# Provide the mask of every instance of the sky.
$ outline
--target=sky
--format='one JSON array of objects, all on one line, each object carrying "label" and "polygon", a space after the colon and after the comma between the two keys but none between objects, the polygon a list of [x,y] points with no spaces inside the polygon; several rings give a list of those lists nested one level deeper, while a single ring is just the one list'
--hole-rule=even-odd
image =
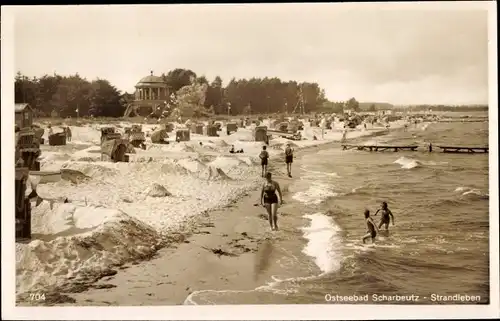
[{"label": "sky", "polygon": [[334,4],[175,5],[143,6],[30,6],[15,8],[14,37],[15,69],[30,77],[56,73],[66,75],[78,73],[90,80],[98,78],[107,79],[121,91],[133,92],[135,84],[152,70],[157,75],[176,68],[187,68],[211,80],[218,75],[227,83],[231,78],[274,77],[289,80],[317,82],[326,92],[326,97],[335,102],[355,97],[358,101],[387,102],[400,105],[433,103],[442,104],[480,104],[488,102],[488,11],[477,7],[466,9],[458,3],[452,2],[438,7],[415,3],[397,6],[388,3]]}]

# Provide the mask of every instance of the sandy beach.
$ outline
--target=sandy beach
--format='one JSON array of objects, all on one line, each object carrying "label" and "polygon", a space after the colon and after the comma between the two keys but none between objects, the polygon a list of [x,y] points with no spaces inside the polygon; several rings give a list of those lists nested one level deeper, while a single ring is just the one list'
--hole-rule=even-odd
[{"label": "sandy beach", "polygon": [[[34,238],[30,243],[16,243],[17,265],[18,304],[27,304],[26,296],[33,291],[43,291],[47,298],[43,304],[129,305],[182,304],[191,292],[214,288],[255,288],[266,278],[265,263],[257,257],[267,260],[266,245],[274,236],[269,231],[264,208],[253,205],[258,203],[258,188],[262,183],[258,158],[262,143],[251,141],[251,129],[243,128],[231,136],[211,137],[196,135],[188,142],[160,146],[153,144],[145,151],[138,149],[130,163],[108,163],[97,160],[96,149],[98,127],[75,128],[73,141],[67,146],[74,152],[59,151],[49,145],[42,166],[42,170],[70,169],[71,177],[57,182],[40,184],[37,191],[46,201],[34,208],[33,221]],[[318,130],[307,126],[303,130],[306,140],[292,141],[273,136],[269,144],[274,172],[285,193],[290,179],[284,176],[286,169],[281,157],[286,143],[290,142],[298,154],[341,139],[342,131],[328,130],[323,140],[311,140]],[[366,130],[360,129],[348,132],[348,138],[379,135],[386,132],[385,128]],[[232,155],[226,152],[231,144],[244,149],[244,154]],[[284,219],[291,214],[285,204],[282,210]],[[69,204],[61,203],[61,195],[69,199]],[[392,124],[392,128],[401,128],[402,122]]]}]

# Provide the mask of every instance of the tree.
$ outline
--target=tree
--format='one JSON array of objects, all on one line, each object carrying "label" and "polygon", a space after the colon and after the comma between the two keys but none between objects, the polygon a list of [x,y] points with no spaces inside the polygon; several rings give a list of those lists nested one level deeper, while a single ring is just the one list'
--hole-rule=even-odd
[{"label": "tree", "polygon": [[346,105],[347,109],[350,109],[355,111],[359,111],[359,103],[354,97],[348,100]]},{"label": "tree", "polygon": [[89,102],[92,89],[88,81],[82,78],[77,73],[76,75],[67,77],[62,77],[52,98],[49,104],[63,117],[73,117],[79,115],[86,115],[88,112],[90,103]]},{"label": "tree", "polygon": [[375,104],[371,104],[369,108],[369,111],[374,112],[376,111],[376,107]]},{"label": "tree", "polygon": [[89,113],[97,117],[119,117],[123,116],[125,110],[125,106],[122,102],[122,96],[116,87],[112,86],[107,80],[101,79],[97,79],[91,83],[92,90],[90,96],[90,104]]},{"label": "tree", "polygon": [[216,76],[214,80],[209,86],[207,89],[206,97],[205,102],[205,107],[212,107],[216,113],[221,113],[222,107],[223,93],[224,91],[222,85],[222,79],[218,76]]},{"label": "tree", "polygon": [[179,90],[176,94],[177,102],[174,112],[175,116],[190,117],[197,117],[205,115],[207,113],[207,109],[204,106],[208,85],[195,82],[189,86],[185,86]]},{"label": "tree", "polygon": [[188,69],[184,69],[178,68],[168,72],[164,78],[165,82],[169,85],[173,92],[177,92],[180,89],[185,86],[191,85],[193,77],[196,80],[196,73]]}]

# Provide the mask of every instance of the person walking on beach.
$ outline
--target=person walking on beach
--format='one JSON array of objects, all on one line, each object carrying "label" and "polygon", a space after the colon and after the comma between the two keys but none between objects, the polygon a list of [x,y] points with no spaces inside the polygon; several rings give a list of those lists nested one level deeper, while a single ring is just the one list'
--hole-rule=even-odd
[{"label": "person walking on beach", "polygon": [[370,212],[367,208],[364,213],[365,219],[366,224],[368,229],[367,234],[363,236],[362,240],[364,245],[365,244],[367,239],[371,238],[373,244],[374,242],[375,244],[375,238],[379,230],[373,220],[370,216]]},{"label": "person walking on beach", "polygon": [[385,226],[385,230],[388,231],[388,227],[391,220],[392,218],[392,223],[394,226],[394,217],[388,206],[387,202],[383,201],[381,205],[381,208],[377,210],[377,212],[373,215],[376,216],[380,210],[381,212],[381,219],[378,228],[380,229],[384,224]]},{"label": "person walking on beach", "polygon": [[346,126],[344,126],[343,135],[341,139],[341,143],[342,143],[346,142],[347,138],[347,130]]},{"label": "person walking on beach", "polygon": [[292,178],[291,171],[293,160],[293,150],[290,145],[289,142],[286,146],[285,153],[285,160],[287,167],[287,169],[288,177]]},{"label": "person walking on beach", "polygon": [[[283,204],[283,199],[282,194],[279,183],[273,180],[272,179],[272,175],[269,171],[266,175],[266,181],[262,187],[261,196],[261,204],[266,208],[270,225],[272,231],[278,230],[277,221],[277,216],[278,204],[282,204]],[[279,196],[279,203],[278,202],[278,194]]]},{"label": "person walking on beach", "polygon": [[266,149],[268,148],[265,146],[263,146],[260,154],[259,157],[261,159],[262,173],[262,177],[265,177],[266,172],[267,174],[267,170],[269,154]]}]

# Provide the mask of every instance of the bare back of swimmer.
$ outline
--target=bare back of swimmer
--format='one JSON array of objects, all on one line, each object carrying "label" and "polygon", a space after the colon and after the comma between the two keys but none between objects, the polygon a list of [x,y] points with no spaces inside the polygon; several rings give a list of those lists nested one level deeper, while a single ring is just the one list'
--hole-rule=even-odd
[{"label": "bare back of swimmer", "polygon": [[365,244],[367,239],[371,238],[373,244],[374,242],[375,244],[375,240],[378,230],[379,230],[372,218],[370,216],[370,212],[369,210],[365,210],[364,214],[367,227],[367,234],[364,235],[362,239],[363,243],[364,244]]}]

